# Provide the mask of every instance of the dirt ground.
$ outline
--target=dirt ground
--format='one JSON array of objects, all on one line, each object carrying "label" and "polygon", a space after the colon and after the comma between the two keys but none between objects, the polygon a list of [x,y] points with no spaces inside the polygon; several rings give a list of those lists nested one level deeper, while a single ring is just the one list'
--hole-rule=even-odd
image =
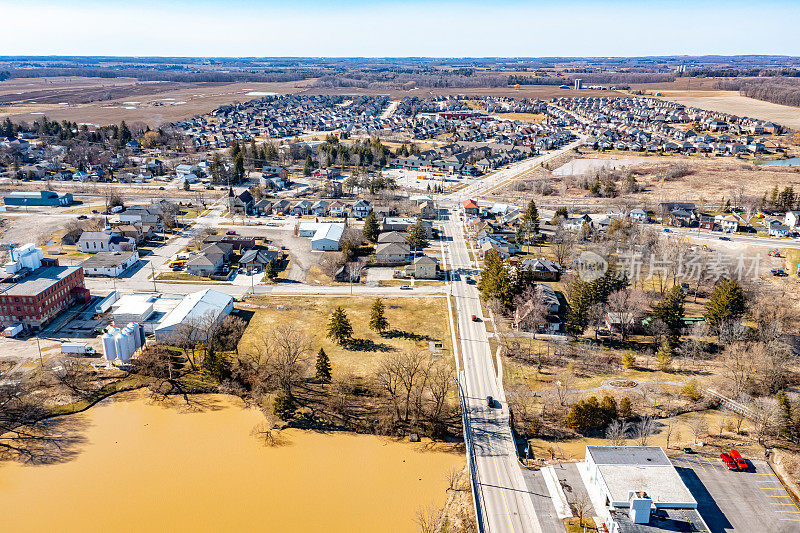
[{"label": "dirt ground", "polygon": [[[782,189],[787,186],[800,187],[800,170],[790,166],[756,166],[754,161],[729,157],[677,156],[652,156],[645,154],[635,154],[642,161],[617,171],[621,175],[631,170],[641,190],[637,192],[621,193],[622,180],[616,183],[620,192],[615,198],[604,198],[592,197],[589,191],[580,186],[580,179],[572,176],[551,175],[549,171],[539,168],[531,171],[517,181],[524,183],[546,178],[552,183],[552,195],[543,196],[531,190],[519,190],[522,185],[513,182],[494,191],[487,199],[516,203],[533,198],[539,203],[593,207],[598,206],[631,205],[651,207],[662,201],[691,201],[707,208],[718,206],[722,197],[729,198],[740,193],[761,198],[765,192],[770,192],[775,185]],[[579,154],[572,152],[571,158],[623,159],[630,158],[632,154],[624,152],[600,154],[592,151]],[[689,171],[688,175],[678,178],[664,179],[666,170],[677,165],[685,165]],[[555,169],[568,162],[566,158],[553,163],[550,168]]]},{"label": "dirt ground", "polygon": [[[221,105],[251,100],[269,93],[291,93],[301,91],[311,80],[282,83],[234,83],[228,84],[204,83],[141,82],[128,78],[103,79],[99,78],[38,78],[34,79],[16,79],[0,82],[0,119],[9,116],[16,121],[31,121],[45,114],[49,119],[64,120],[101,125],[115,123],[124,120],[129,123],[143,122],[154,128],[164,123],[187,119],[210,111]],[[89,92],[98,99],[89,103],[70,103],[70,97],[77,101],[86,101],[82,95]]]}]

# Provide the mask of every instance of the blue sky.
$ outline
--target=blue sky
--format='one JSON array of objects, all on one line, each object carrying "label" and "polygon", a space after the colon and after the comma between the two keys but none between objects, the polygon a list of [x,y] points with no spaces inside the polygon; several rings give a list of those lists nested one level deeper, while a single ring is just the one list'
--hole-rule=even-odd
[{"label": "blue sky", "polygon": [[386,1],[348,0],[342,1],[296,0],[164,1],[142,0],[136,1],[90,0],[21,2],[0,0],[2,19],[0,54],[65,55],[243,56],[415,56],[452,57],[525,56],[626,56],[686,54],[775,54],[800,55],[800,0],[702,1],[630,1],[626,0],[545,2],[501,0],[473,1]]}]

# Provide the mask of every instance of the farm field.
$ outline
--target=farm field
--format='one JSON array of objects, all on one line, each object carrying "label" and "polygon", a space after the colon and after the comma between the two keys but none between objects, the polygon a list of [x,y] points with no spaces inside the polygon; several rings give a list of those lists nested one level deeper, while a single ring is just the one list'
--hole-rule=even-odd
[{"label": "farm field", "polygon": [[796,129],[800,128],[800,108],[766,102],[739,95],[736,91],[708,91],[707,95],[700,91],[666,91],[662,93],[664,99],[674,101],[684,105],[698,107],[708,110],[729,113],[740,116],[746,116],[775,122],[784,126]]},{"label": "farm field", "polygon": [[[16,79],[0,82],[0,119],[9,116],[16,121],[32,121],[44,115],[51,119],[101,125],[118,123],[124,120],[129,123],[142,122],[153,128],[169,122],[184,120],[210,111],[221,105],[251,100],[272,93],[289,93],[301,91],[310,81],[279,83],[201,83],[141,82],[128,78],[37,78],[33,79]],[[90,97],[94,100],[86,103]]]}]

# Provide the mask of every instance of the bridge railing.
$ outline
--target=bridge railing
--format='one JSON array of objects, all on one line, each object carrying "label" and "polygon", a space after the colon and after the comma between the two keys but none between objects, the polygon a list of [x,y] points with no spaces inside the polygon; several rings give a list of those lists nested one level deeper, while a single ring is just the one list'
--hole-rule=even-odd
[{"label": "bridge railing", "polygon": [[482,493],[478,478],[477,462],[475,456],[475,451],[472,438],[472,431],[466,399],[460,380],[455,377],[459,397],[462,416],[462,422],[466,451],[468,462],[468,469],[475,510],[476,522],[479,533],[485,533],[488,529],[484,512],[485,507]]}]

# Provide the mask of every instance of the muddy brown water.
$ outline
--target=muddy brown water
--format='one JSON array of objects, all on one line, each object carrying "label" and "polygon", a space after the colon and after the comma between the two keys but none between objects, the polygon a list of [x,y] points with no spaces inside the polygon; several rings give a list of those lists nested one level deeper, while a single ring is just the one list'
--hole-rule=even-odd
[{"label": "muddy brown water", "polygon": [[70,531],[248,531],[405,532],[418,530],[415,521],[417,510],[428,505],[442,506],[446,498],[446,473],[450,468],[463,468],[464,454],[447,445],[409,442],[374,436],[294,430],[284,431],[277,445],[267,446],[252,434],[265,420],[258,410],[245,408],[239,399],[222,395],[202,395],[202,409],[189,411],[175,404],[167,405],[153,402],[140,391],[107,399],[88,411],[74,417],[85,439],[74,457],[55,464],[31,466],[8,462],[0,464],[0,530],[17,532]]}]

